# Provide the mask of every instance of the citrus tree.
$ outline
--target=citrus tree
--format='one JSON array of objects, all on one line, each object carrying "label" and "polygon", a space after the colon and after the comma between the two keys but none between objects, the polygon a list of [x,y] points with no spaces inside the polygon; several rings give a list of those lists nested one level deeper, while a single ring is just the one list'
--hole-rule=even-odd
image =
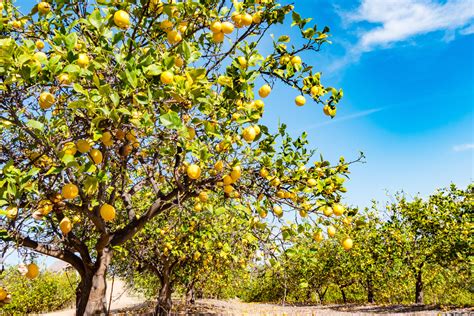
[{"label": "citrus tree", "polygon": [[400,257],[411,272],[415,280],[415,302],[420,304],[424,302],[423,291],[424,287],[423,274],[431,265],[449,268],[453,268],[468,261],[472,239],[469,235],[470,226],[469,217],[473,207],[473,200],[474,186],[470,185],[465,189],[458,189],[454,184],[448,188],[440,190],[425,200],[418,197],[411,201],[407,200],[403,195],[398,195],[395,203],[386,206],[389,213],[392,233],[391,235],[395,240],[400,250]]},{"label": "citrus tree", "polygon": [[[302,106],[306,101],[305,96],[322,105],[325,114],[333,116],[343,91],[322,85],[321,74],[302,61],[298,54],[305,51],[317,51],[327,40],[329,29],[309,25],[310,19],[302,19],[290,5],[283,6],[272,0],[233,2],[212,0],[190,1],[129,0],[123,2],[102,0],[92,1],[53,0],[40,2],[28,11],[21,11],[10,2],[1,2],[0,126],[0,202],[2,206],[1,237],[3,244],[30,250],[68,262],[79,272],[81,279],[76,292],[76,314],[81,315],[105,311],[105,278],[115,247],[123,245],[158,215],[167,213],[204,190],[213,191],[225,201],[232,197],[243,197],[252,213],[273,209],[278,218],[289,208],[310,212],[339,201],[348,164],[342,159],[334,166],[323,160],[308,168],[313,152],[306,149],[305,135],[296,139],[289,138],[283,127],[274,136],[259,122],[265,107],[263,100],[275,84],[285,84],[295,88],[295,105]],[[304,40],[302,45],[292,45],[288,36],[271,39],[268,32],[272,25],[282,23],[289,14]],[[257,52],[262,40],[271,40],[273,49],[266,57]],[[131,200],[145,192],[152,195],[137,207]]]},{"label": "citrus tree", "polygon": [[[164,216],[158,216],[154,222],[147,224],[141,232],[132,240],[124,244],[122,249],[116,249],[118,253],[115,258],[118,271],[130,284],[137,284],[137,289],[157,296],[156,315],[168,315],[172,306],[171,294],[178,287],[183,288],[186,293],[188,303],[193,302],[195,289],[213,273],[215,283],[224,276],[226,271],[244,269],[255,252],[258,240],[257,236],[263,235],[254,223],[253,218],[249,210],[238,206],[238,200],[227,204],[227,209],[209,200],[209,193],[203,190],[198,197],[173,210]],[[141,279],[135,283],[136,277]]]}]

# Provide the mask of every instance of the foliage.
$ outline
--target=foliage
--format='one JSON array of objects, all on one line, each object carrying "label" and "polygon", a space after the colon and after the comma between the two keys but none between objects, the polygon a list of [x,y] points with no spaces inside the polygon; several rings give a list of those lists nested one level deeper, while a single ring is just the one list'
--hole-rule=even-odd
[{"label": "foliage", "polygon": [[[242,298],[251,301],[277,301],[337,303],[347,302],[360,303],[367,302],[370,290],[376,303],[412,303],[418,290],[424,293],[424,303],[446,305],[473,306],[472,286],[470,265],[472,260],[472,239],[468,233],[471,228],[468,214],[472,213],[473,199],[472,184],[462,191],[453,185],[449,188],[440,190],[426,199],[416,198],[410,201],[401,195],[397,195],[396,202],[388,204],[380,212],[378,204],[374,203],[372,209],[361,212],[354,210],[347,212],[352,214],[350,220],[346,219],[338,229],[339,237],[315,241],[309,233],[299,235],[298,242],[293,244],[276,258],[261,266],[252,275],[250,284],[242,289]],[[338,245],[347,233],[356,241],[351,251],[342,250]],[[416,283],[418,271],[422,273],[420,289]]]},{"label": "foliage", "polygon": [[[114,250],[118,250],[158,216],[180,208],[182,204],[205,190],[228,206],[235,200],[255,216],[271,209],[298,210],[315,214],[321,206],[337,204],[345,191],[344,182],[349,167],[343,158],[335,165],[322,158],[314,163],[313,152],[307,149],[306,133],[295,139],[288,137],[283,124],[275,135],[259,122],[266,106],[254,93],[264,82],[271,86],[281,84],[293,87],[298,96],[297,104],[302,106],[302,94],[323,105],[324,113],[333,117],[343,91],[323,85],[321,75],[297,55],[306,51],[318,51],[328,40],[329,28],[319,29],[297,13],[292,5],[282,5],[272,0],[235,1],[213,0],[190,1],[130,0],[125,2],[55,0],[34,5],[30,12],[21,13],[10,1],[3,5],[0,43],[2,63],[0,69],[2,97],[0,101],[0,205],[5,207],[1,224],[2,240],[5,246],[22,247],[67,261],[81,274],[77,313],[81,314],[87,305],[89,314],[104,310],[104,279]],[[291,17],[292,24],[305,40],[303,45],[294,45],[287,35],[272,39],[272,51],[265,57],[258,52],[262,39],[274,25],[283,23],[286,17]],[[215,21],[223,22],[219,30]]]},{"label": "foliage", "polygon": [[43,272],[35,280],[29,280],[22,276],[13,266],[3,272],[0,282],[5,289],[11,294],[11,302],[0,308],[0,314],[5,313],[9,315],[23,315],[31,313],[37,313],[53,311],[71,306],[73,304],[75,296],[75,289],[78,282],[78,278],[75,272],[63,272],[59,273]]}]

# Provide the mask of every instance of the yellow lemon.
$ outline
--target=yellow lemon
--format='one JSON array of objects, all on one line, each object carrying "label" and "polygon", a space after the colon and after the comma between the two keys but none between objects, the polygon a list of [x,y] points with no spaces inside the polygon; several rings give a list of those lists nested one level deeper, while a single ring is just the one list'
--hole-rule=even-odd
[{"label": "yellow lemon", "polygon": [[100,214],[104,221],[110,221],[114,219],[116,214],[115,209],[112,205],[106,203],[102,205],[100,209]]},{"label": "yellow lemon", "polygon": [[96,149],[92,149],[90,152],[90,155],[92,159],[95,164],[100,164],[102,162],[103,158],[103,156],[100,150]]},{"label": "yellow lemon", "polygon": [[353,240],[351,238],[347,238],[343,240],[342,245],[345,250],[350,250],[353,246]]},{"label": "yellow lemon", "polygon": [[122,29],[127,29],[130,25],[130,17],[128,13],[126,11],[122,10],[119,10],[115,12],[113,18],[115,25]]},{"label": "yellow lemon", "polygon": [[78,194],[79,193],[78,188],[77,186],[71,183],[67,183],[69,184],[64,185],[62,189],[61,195],[66,199],[74,199]]},{"label": "yellow lemon", "polygon": [[90,143],[86,140],[78,140],[76,143],[76,147],[79,152],[82,153],[87,153],[91,148],[91,147]]},{"label": "yellow lemon", "polygon": [[269,95],[271,91],[271,87],[267,84],[263,85],[258,91],[258,93],[261,98],[265,98]]},{"label": "yellow lemon", "polygon": [[30,263],[27,267],[27,272],[25,276],[29,279],[35,279],[39,274],[39,267],[34,263]]},{"label": "yellow lemon", "polygon": [[298,106],[303,106],[306,102],[306,100],[304,96],[300,95],[295,98],[295,104]]},{"label": "yellow lemon", "polygon": [[60,229],[64,235],[67,235],[72,229],[72,224],[69,218],[68,217],[64,217],[61,221],[59,225]]},{"label": "yellow lemon", "polygon": [[48,92],[42,92],[40,95],[39,100],[39,104],[41,108],[41,109],[45,110],[51,107],[55,102],[56,101],[54,95]]},{"label": "yellow lemon", "polygon": [[199,178],[201,174],[201,169],[199,166],[195,164],[192,164],[187,167],[187,173],[188,177],[194,180],[195,180]]}]

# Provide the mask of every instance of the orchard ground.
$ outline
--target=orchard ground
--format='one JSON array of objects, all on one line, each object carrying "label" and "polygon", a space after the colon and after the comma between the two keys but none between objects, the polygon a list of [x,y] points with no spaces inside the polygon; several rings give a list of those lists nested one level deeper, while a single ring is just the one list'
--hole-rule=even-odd
[{"label": "orchard ground", "polygon": [[[425,316],[438,315],[446,313],[460,313],[468,316],[474,312],[474,308],[459,309],[453,310],[441,309],[437,306],[429,305],[368,305],[346,304],[312,305],[295,305],[287,304],[283,307],[281,304],[267,303],[245,303],[237,299],[229,300],[205,299],[200,299],[191,307],[186,307],[180,299],[174,302],[174,310],[177,315],[263,315],[270,316],[285,315],[289,316],[324,315],[332,316],[343,315],[367,315],[372,314],[395,315],[410,315]],[[124,315],[125,311],[128,315],[151,315],[155,306],[155,302],[148,302],[142,297],[129,291],[123,281],[115,279],[113,287],[112,294],[111,315]],[[67,316],[74,315],[74,309],[71,309],[43,314],[45,316]],[[107,298],[109,298],[112,284],[110,279],[108,283]]]}]

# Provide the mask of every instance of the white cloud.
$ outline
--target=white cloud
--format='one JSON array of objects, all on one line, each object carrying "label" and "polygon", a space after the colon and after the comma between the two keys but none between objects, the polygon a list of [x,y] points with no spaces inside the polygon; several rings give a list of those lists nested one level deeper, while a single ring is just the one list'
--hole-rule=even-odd
[{"label": "white cloud", "polygon": [[444,3],[440,3],[429,0],[363,0],[354,13],[346,13],[345,16],[349,22],[367,22],[378,25],[367,30],[360,34],[359,41],[356,48],[362,52],[370,51],[380,46],[385,47],[397,42],[405,41],[414,36],[428,33],[436,31],[454,31],[462,28],[469,24],[474,18],[474,1],[468,0],[449,0]]},{"label": "white cloud", "polygon": [[465,144],[457,145],[453,146],[453,150],[457,152],[464,151],[473,150],[474,148],[474,143],[467,143],[469,144]]},{"label": "white cloud", "polygon": [[353,11],[349,12],[336,8],[343,20],[344,25],[355,29],[357,34],[357,42],[346,46],[346,54],[330,65],[330,71],[336,71],[353,62],[358,60],[362,54],[380,48],[387,48],[401,42],[405,42],[417,36],[437,31],[445,32],[439,39],[446,41],[452,41],[457,34],[466,35],[474,33],[474,0],[447,0],[442,3],[431,0],[361,0],[359,6]]}]

